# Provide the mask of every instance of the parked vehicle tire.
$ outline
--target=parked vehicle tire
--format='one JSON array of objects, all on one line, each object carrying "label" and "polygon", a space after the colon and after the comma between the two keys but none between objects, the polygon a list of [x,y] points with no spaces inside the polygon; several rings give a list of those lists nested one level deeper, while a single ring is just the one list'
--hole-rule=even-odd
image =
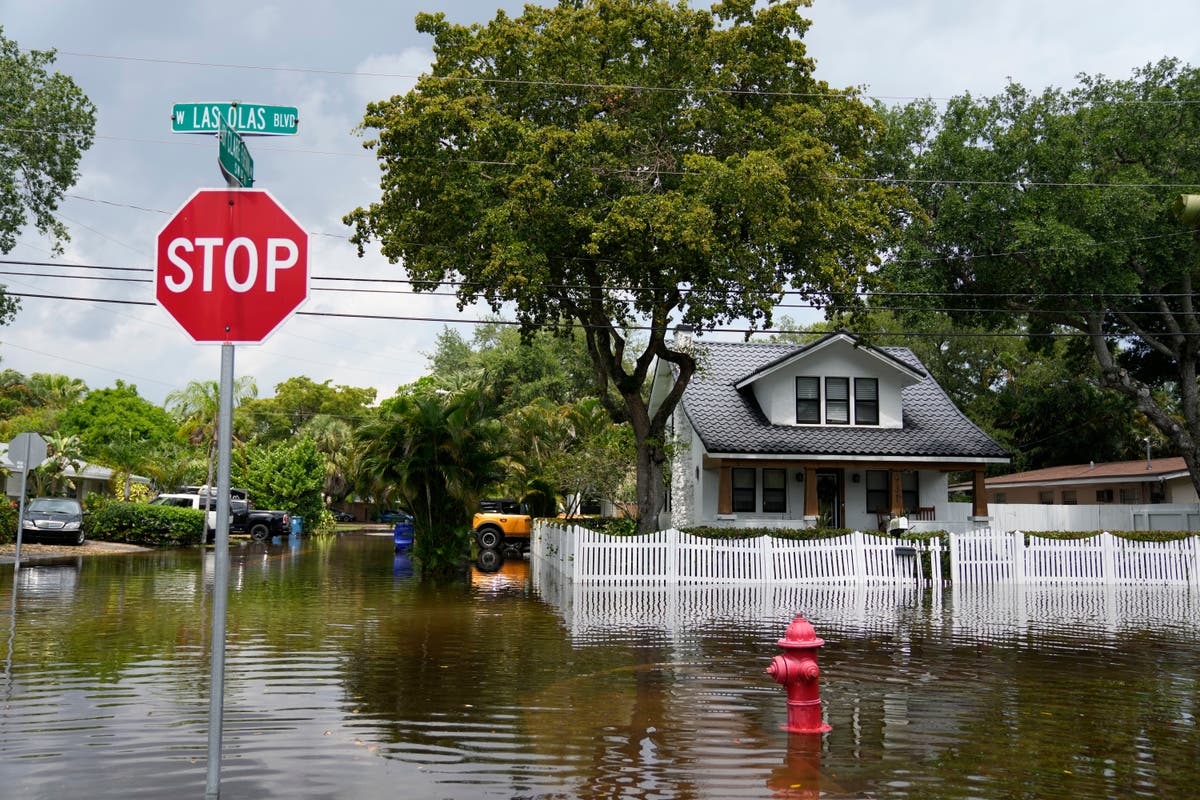
[{"label": "parked vehicle tire", "polygon": [[266,524],[258,523],[251,527],[250,534],[253,541],[260,542],[268,541],[270,537],[270,529]]},{"label": "parked vehicle tire", "polygon": [[477,541],[481,549],[488,550],[499,550],[502,546],[504,541],[504,537],[501,530],[493,526],[486,526],[478,530],[476,534]]},{"label": "parked vehicle tire", "polygon": [[81,528],[76,534],[74,538],[71,542],[72,545],[77,546],[81,546],[84,544],[86,536],[85,531]]},{"label": "parked vehicle tire", "polygon": [[477,556],[476,566],[481,572],[490,573],[498,572],[504,563],[504,558],[502,554],[496,550],[492,549],[482,549]]}]

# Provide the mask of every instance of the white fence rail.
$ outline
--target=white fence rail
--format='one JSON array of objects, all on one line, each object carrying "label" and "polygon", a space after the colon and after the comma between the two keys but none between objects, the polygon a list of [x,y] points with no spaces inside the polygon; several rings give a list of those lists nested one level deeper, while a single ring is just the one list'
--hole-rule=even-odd
[{"label": "white fence rail", "polygon": [[893,539],[860,532],[824,540],[783,540],[766,536],[739,540],[709,540],[671,529],[641,536],[616,537],[577,527],[542,522],[535,526],[531,552],[534,571],[554,571],[574,583],[612,586],[792,584],[922,584],[926,577],[935,587],[943,583],[942,553],[949,548],[949,578],[956,586],[1010,583],[1052,585],[1181,586],[1200,588],[1200,537],[1164,542],[1137,542],[1105,533],[1085,539],[1063,540],[990,530],[948,534],[948,545],[936,538],[929,542]]},{"label": "white fence rail", "polygon": [[[539,523],[532,534],[531,557],[578,583],[594,583],[607,585],[799,583],[892,584],[923,580],[920,552],[925,547],[922,542],[901,540],[857,532],[836,538],[810,541],[784,540],[766,536],[737,540],[717,540],[698,537],[672,529],[644,535],[616,537],[576,526]],[[940,562],[932,578],[940,582]]]},{"label": "white fence rail", "polygon": [[1105,533],[1079,540],[1061,540],[1027,536],[1019,531],[1008,533],[986,530],[968,533],[949,534],[951,580],[956,585],[1005,582],[1039,584],[1175,585],[1200,587],[1200,537],[1164,542],[1131,541]]}]

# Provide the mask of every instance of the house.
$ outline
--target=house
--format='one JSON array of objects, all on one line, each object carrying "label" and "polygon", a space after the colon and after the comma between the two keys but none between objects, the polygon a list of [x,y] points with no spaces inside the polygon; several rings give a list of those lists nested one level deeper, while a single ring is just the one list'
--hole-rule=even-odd
[{"label": "house", "polygon": [[1078,505],[1105,504],[1142,505],[1149,504],[1193,504],[1199,501],[1186,464],[1181,456],[1130,461],[1060,466],[987,478],[985,484],[987,503],[1008,504]]},{"label": "house", "polygon": [[[112,469],[98,465],[82,462],[77,470],[74,465],[68,465],[62,475],[74,485],[73,496],[81,500],[85,499],[90,492],[105,495],[110,494],[109,483],[115,473]],[[0,443],[0,469],[7,475],[5,493],[9,499],[15,500],[20,497],[23,467],[9,458],[7,443]],[[130,480],[134,483],[149,485],[150,479],[143,476],[133,475]]]},{"label": "house", "polygon": [[[964,416],[908,348],[869,346],[843,330],[806,345],[752,343],[690,342],[699,367],[674,414],[675,453],[671,473],[670,523],[674,528],[700,525],[810,527],[818,524],[871,530],[883,526],[890,515],[934,519],[946,504],[949,473],[970,471],[973,485],[982,488],[987,465],[1009,463],[1007,452]],[[650,403],[670,389],[669,364],[658,362]],[[980,490],[971,515],[982,520],[988,513]],[[677,332],[676,346],[686,346],[690,336]]]}]

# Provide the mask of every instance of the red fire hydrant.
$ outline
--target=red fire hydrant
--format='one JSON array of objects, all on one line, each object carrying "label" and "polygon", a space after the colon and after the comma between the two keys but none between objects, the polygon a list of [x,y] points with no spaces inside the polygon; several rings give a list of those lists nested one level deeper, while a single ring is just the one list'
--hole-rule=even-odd
[{"label": "red fire hydrant", "polygon": [[817,652],[825,641],[817,637],[811,624],[800,614],[788,626],[785,637],[777,643],[785,652],[774,657],[765,671],[777,682],[786,687],[788,699],[787,724],[784,729],[793,733],[810,733],[817,734],[829,731],[832,727],[822,723],[822,715],[818,681],[819,671]]}]

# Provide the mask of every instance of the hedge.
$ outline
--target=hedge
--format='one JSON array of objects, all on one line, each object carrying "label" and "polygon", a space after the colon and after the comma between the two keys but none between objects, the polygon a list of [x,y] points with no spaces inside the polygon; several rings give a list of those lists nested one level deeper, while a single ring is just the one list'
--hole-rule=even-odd
[{"label": "hedge", "polygon": [[199,544],[204,534],[205,514],[203,510],[156,505],[114,502],[106,504],[85,516],[85,530],[88,538],[149,546],[173,545],[178,546]]}]

